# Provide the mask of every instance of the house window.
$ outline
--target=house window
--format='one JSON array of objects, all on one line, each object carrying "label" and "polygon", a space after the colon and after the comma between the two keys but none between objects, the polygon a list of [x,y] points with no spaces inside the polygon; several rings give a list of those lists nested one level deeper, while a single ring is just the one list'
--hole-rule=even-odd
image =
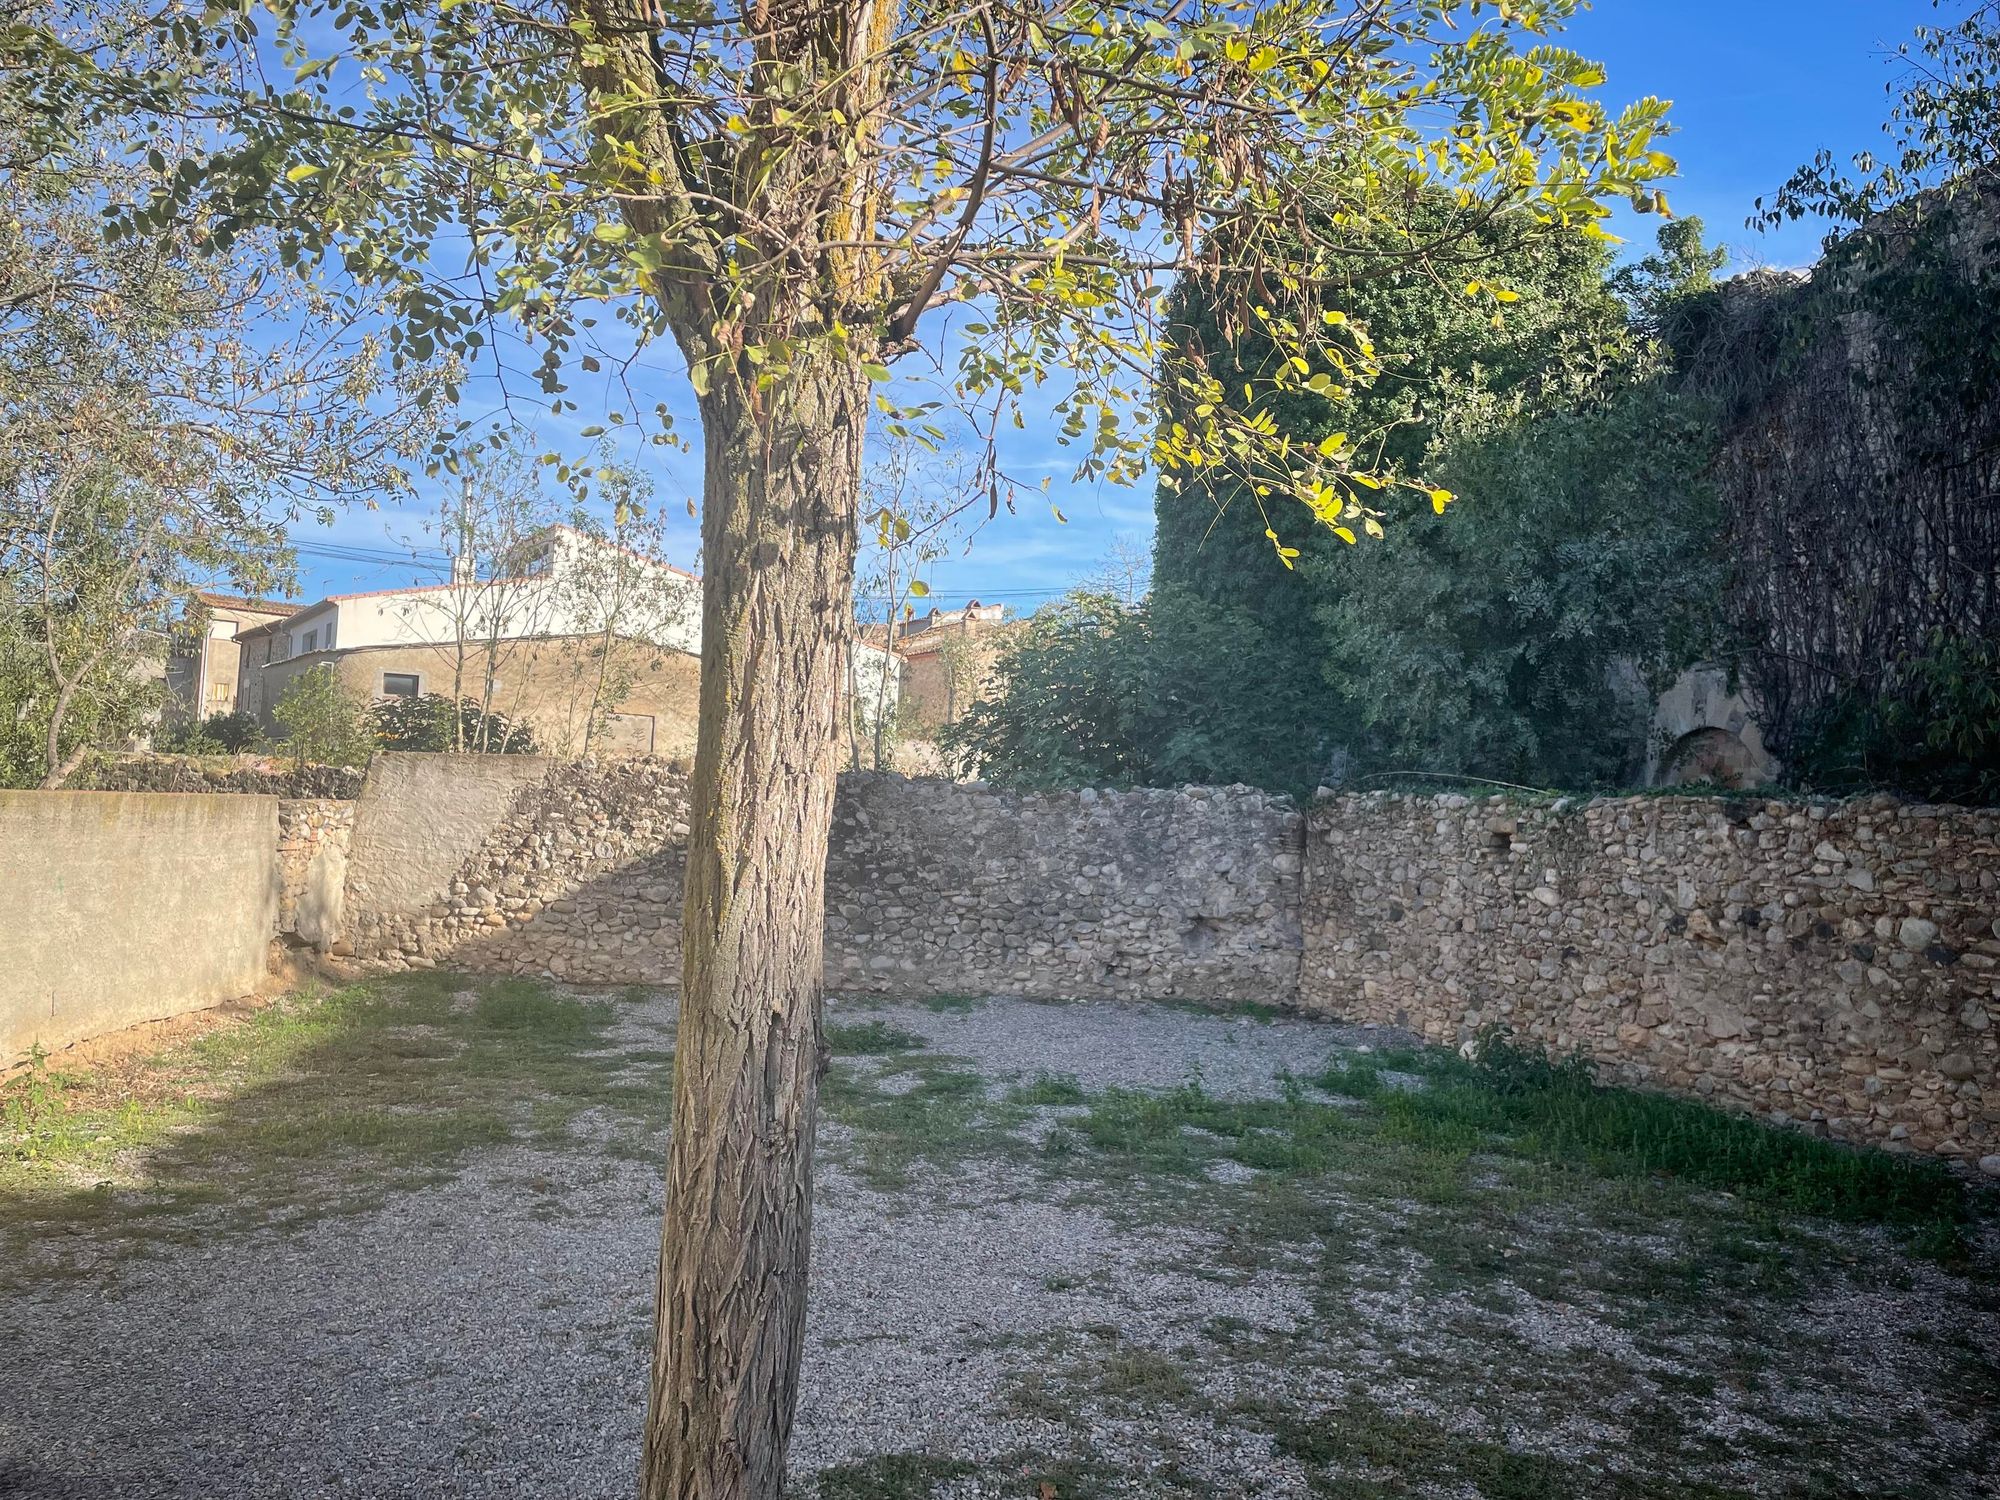
[{"label": "house window", "polygon": [[333,649],[335,645],[335,621],[330,621],[325,628],[325,648],[329,650]]},{"label": "house window", "polygon": [[318,629],[306,631],[302,646],[302,653],[311,653],[317,649],[318,639]]},{"label": "house window", "polygon": [[415,697],[420,695],[420,679],[418,674],[394,673],[385,672],[382,677],[382,692],[384,696]]}]

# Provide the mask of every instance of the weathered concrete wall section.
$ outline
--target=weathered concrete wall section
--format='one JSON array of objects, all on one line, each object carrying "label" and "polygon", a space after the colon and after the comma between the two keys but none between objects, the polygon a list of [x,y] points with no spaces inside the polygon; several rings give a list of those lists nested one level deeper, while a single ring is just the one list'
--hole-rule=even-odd
[{"label": "weathered concrete wall section", "polygon": [[277,802],[270,796],[0,791],[0,1065],[12,1063],[38,1043],[51,1050],[125,1026],[197,1010],[253,991],[262,979],[277,912]]},{"label": "weathered concrete wall section", "polygon": [[348,909],[382,921],[419,914],[435,903],[465,862],[481,849],[508,814],[522,788],[542,783],[552,763],[539,757],[424,754],[385,752],[374,756],[357,807],[348,861],[346,900]]},{"label": "weathered concrete wall section", "polygon": [[1246,788],[1014,794],[949,783],[870,774],[842,778],[828,867],[827,975],[832,988],[906,995],[961,993],[1067,998],[1187,998],[1288,1002],[1295,996],[1299,955],[1300,819],[1290,799]]},{"label": "weathered concrete wall section", "polygon": [[[1292,1000],[1299,957],[1300,821],[1289,800],[1246,789],[1018,795],[882,775],[842,778],[828,870],[827,980],[838,988],[896,994],[1003,993],[1058,997],[1169,997]],[[416,910],[371,911],[349,886],[351,933],[343,947],[364,958],[422,967],[439,963],[595,982],[677,983],[686,810],[685,775],[662,762],[630,762],[598,768],[557,766],[538,787],[525,788],[482,846]]]},{"label": "weathered concrete wall section", "polygon": [[1835,805],[1658,797],[1527,808],[1492,799],[1371,796],[1324,802],[1309,815],[1302,1001],[1348,1019],[1406,1024],[1447,1043],[1495,1023],[1560,1053],[1582,1048],[1616,1079],[1708,1097],[1847,1137],[1977,1159],[2000,1148],[2000,815],[1900,805],[1882,798]]},{"label": "weathered concrete wall section", "polygon": [[[679,980],[681,883],[686,835],[686,776],[671,763],[632,760],[598,767],[565,763],[548,767],[542,780],[515,789],[511,805],[491,824],[480,846],[412,909],[373,910],[350,879],[346,934],[332,951],[398,966],[430,968],[443,959],[472,971],[545,975],[575,982],[675,984]],[[388,822],[392,814],[386,798],[376,815]]]}]

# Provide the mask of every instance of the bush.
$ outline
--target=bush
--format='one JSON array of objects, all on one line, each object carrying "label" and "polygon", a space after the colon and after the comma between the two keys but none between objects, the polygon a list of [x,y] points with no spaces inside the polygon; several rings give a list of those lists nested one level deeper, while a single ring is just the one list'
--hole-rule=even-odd
[{"label": "bush", "polygon": [[483,711],[476,699],[459,699],[455,705],[457,722],[454,726],[454,701],[445,695],[427,694],[414,697],[396,697],[378,703],[369,711],[373,737],[381,748],[401,751],[450,752],[462,745],[473,753],[534,754],[539,750],[528,724],[494,711]]},{"label": "bush", "polygon": [[262,727],[255,715],[242,711],[211,715],[204,723],[203,730],[218,740],[231,753],[254,751],[265,741]]},{"label": "bush", "polygon": [[264,742],[263,730],[256,717],[248,712],[235,711],[210,715],[199,722],[185,721],[164,728],[154,736],[154,748],[164,753],[197,755],[233,754],[258,749]]},{"label": "bush", "polygon": [[1327,690],[1313,663],[1300,661],[1249,612],[1163,589],[1139,605],[1081,589],[1044,608],[1029,620],[998,657],[993,688],[938,737],[956,764],[1001,785],[1022,788],[1247,783],[1308,794],[1327,763]]},{"label": "bush", "polygon": [[289,684],[273,709],[274,718],[285,732],[285,746],[301,770],[308,764],[352,766],[364,765],[374,744],[366,726],[366,705],[340,681],[331,667],[322,664],[301,673]]},{"label": "bush", "polygon": [[152,737],[153,748],[161,753],[183,755],[216,755],[228,753],[220,739],[208,732],[206,723],[187,721],[163,727]]}]

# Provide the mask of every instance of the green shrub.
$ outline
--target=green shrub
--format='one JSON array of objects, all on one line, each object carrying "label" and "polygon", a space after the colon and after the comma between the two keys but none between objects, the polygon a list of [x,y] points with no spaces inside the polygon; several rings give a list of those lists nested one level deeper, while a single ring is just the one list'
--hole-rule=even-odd
[{"label": "green shrub", "polygon": [[456,701],[444,695],[428,694],[412,697],[394,697],[378,703],[369,711],[374,740],[383,748],[402,751],[447,752],[462,748],[477,753],[534,754],[539,752],[529,725],[493,710],[484,710],[476,700],[467,698]]},{"label": "green shrub", "polygon": [[366,709],[361,699],[342,684],[330,666],[318,665],[298,674],[289,684],[273,709],[273,716],[286,734],[285,745],[301,769],[308,763],[351,766],[365,764],[373,744],[366,727]]},{"label": "green shrub", "polygon": [[208,732],[206,724],[188,721],[168,725],[156,732],[152,739],[154,749],[164,754],[185,755],[217,755],[227,753],[226,748],[219,738]]},{"label": "green shrub", "polygon": [[162,753],[196,755],[231,754],[255,750],[265,743],[263,730],[255,715],[240,711],[212,714],[199,722],[184,721],[164,727],[153,736],[154,747]]}]

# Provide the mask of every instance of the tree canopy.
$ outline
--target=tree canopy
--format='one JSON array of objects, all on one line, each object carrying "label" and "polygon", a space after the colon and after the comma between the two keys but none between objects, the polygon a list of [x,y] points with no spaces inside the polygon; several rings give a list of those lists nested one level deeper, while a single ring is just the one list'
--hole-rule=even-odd
[{"label": "tree canopy", "polygon": [[[672,334],[700,391],[727,367],[766,391],[823,359],[856,359],[873,372],[939,330],[937,383],[990,434],[1034,384],[1064,382],[1056,411],[1087,475],[1239,467],[1331,523],[1374,509],[1374,492],[1345,482],[1373,453],[1273,443],[1267,404],[1299,390],[1340,396],[1374,380],[1383,355],[1342,318],[1361,267],[1485,260],[1497,224],[1523,243],[1554,228],[1598,235],[1610,196],[1652,207],[1672,161],[1655,147],[1665,110],[1649,99],[1612,114],[1595,98],[1603,70],[1545,40],[1577,0],[1404,0],[1382,5],[1067,6],[1032,0],[964,9],[680,6],[659,12],[620,0],[517,6],[432,0],[263,6],[246,3],[173,18],[172,36],[234,67],[117,66],[13,36],[13,75],[33,92],[196,122],[219,143],[195,168],[170,171],[117,222],[129,238],[196,221],[220,244],[271,233],[285,259],[391,315],[381,330],[399,366],[454,352],[470,369],[531,370],[558,411],[577,405],[565,382]],[[1158,301],[1171,277],[1202,287],[1231,332],[1255,328],[1284,355],[1238,385],[1181,365],[1177,418],[1157,434],[1131,416],[1163,349]],[[1511,295],[1502,274],[1473,299],[1495,310]],[[931,421],[932,403],[890,410],[891,424]]]}]

